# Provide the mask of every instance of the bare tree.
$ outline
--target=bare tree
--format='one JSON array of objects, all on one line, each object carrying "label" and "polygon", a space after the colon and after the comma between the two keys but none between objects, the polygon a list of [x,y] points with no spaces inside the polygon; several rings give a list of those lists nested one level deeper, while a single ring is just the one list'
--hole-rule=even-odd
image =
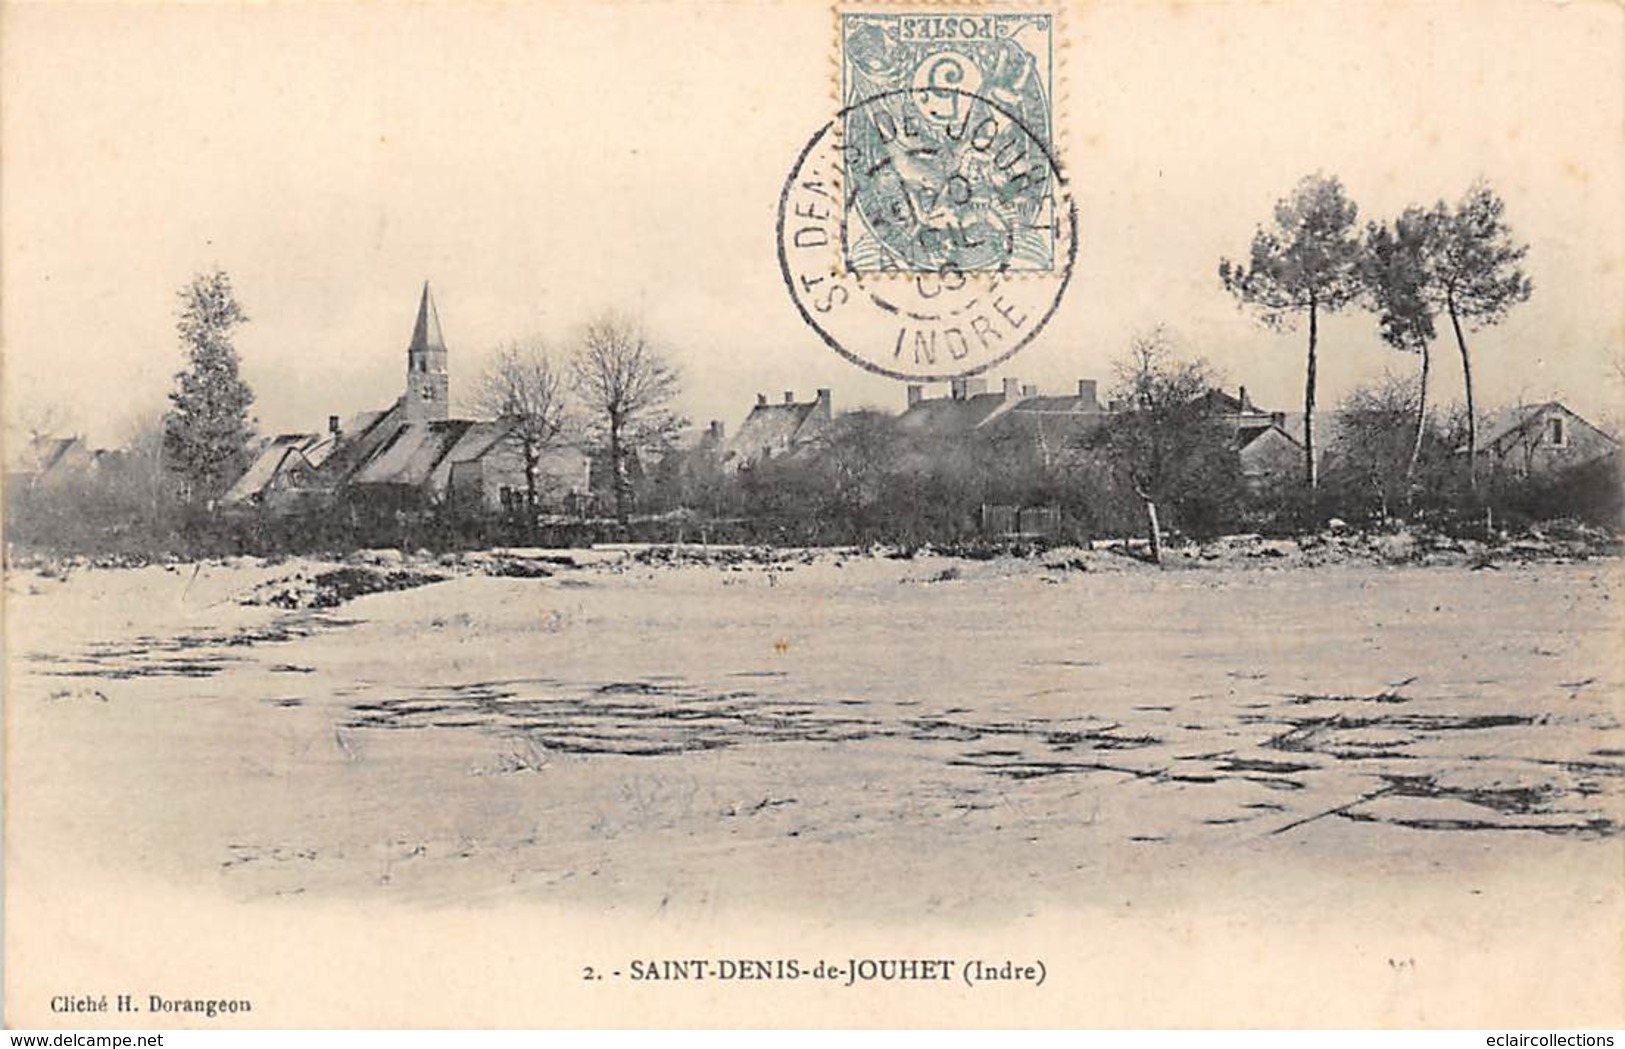
[{"label": "bare tree", "polygon": [[1385,520],[1401,505],[1410,507],[1416,494],[1415,469],[1426,438],[1431,436],[1433,448],[1440,444],[1434,421],[1423,406],[1423,384],[1418,378],[1384,375],[1381,379],[1358,386],[1341,401],[1337,417],[1339,455],[1332,469],[1336,482],[1347,489],[1338,494],[1364,508],[1374,507]]},{"label": "bare tree", "polygon": [[515,342],[504,345],[476,381],[472,403],[478,413],[497,417],[511,424],[510,432],[519,443],[524,462],[526,488],[527,528],[534,527],[536,513],[540,505],[539,463],[546,452],[564,437],[568,425],[567,405],[562,378],[542,343],[537,341],[523,344]]},{"label": "bare tree", "polygon": [[161,412],[142,412],[129,420],[124,429],[124,453],[122,470],[134,490],[140,493],[152,521],[158,520],[167,501],[173,497],[173,478],[164,466],[165,420]]},{"label": "bare tree", "polygon": [[1222,508],[1241,486],[1240,470],[1230,431],[1220,420],[1209,394],[1220,382],[1205,360],[1181,358],[1175,337],[1161,325],[1134,337],[1125,355],[1114,363],[1115,380],[1111,397],[1120,410],[1090,437],[1090,444],[1105,454],[1112,467],[1145,506],[1152,560],[1160,563],[1163,524],[1158,507],[1173,507],[1192,518],[1222,516]]},{"label": "bare tree", "polygon": [[1357,267],[1362,250],[1354,231],[1358,207],[1347,198],[1340,180],[1320,174],[1304,177],[1290,195],[1275,204],[1273,227],[1256,230],[1246,264],[1223,259],[1218,270],[1222,283],[1241,304],[1256,309],[1264,325],[1279,331],[1294,327],[1298,313],[1308,316],[1308,336],[1304,399],[1306,477],[1312,498],[1319,484],[1314,437],[1319,316],[1339,310],[1352,301],[1362,289]]},{"label": "bare tree", "polygon": [[668,407],[680,391],[680,375],[661,349],[653,344],[639,321],[619,313],[605,313],[584,326],[572,364],[572,383],[589,414],[588,424],[603,442],[609,457],[617,520],[626,521],[632,501],[627,459],[634,451],[670,441],[687,422]]}]

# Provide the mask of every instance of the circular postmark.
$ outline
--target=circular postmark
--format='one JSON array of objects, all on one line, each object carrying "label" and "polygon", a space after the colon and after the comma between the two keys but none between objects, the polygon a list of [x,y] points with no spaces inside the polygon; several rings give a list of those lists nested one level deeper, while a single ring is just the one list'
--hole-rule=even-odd
[{"label": "circular postmark", "polygon": [[980,83],[972,66],[947,52],[916,72],[909,87],[888,91],[849,105],[810,138],[785,182],[778,211],[777,244],[782,277],[802,318],[831,349],[868,370],[905,381],[940,381],[985,372],[1030,344],[1053,316],[1071,280],[1078,244],[1076,209],[1053,152],[1018,107],[959,85]]}]

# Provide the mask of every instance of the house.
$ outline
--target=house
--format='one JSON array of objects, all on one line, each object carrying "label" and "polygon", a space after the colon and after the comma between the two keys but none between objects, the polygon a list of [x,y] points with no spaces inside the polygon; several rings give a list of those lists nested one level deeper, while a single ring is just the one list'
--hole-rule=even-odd
[{"label": "house", "polygon": [[[1004,382],[1005,397],[1010,401],[1007,407],[990,418],[978,429],[996,443],[1015,442],[1032,447],[1046,465],[1063,460],[1068,449],[1081,448],[1087,436],[1109,418],[1108,410],[1099,402],[1097,381],[1090,379],[1078,379],[1075,393],[1041,396],[1033,386],[1017,386],[1016,381],[1008,378]],[[1011,397],[1018,388],[1020,396]]]},{"label": "house", "polygon": [[[1492,412],[1480,429],[1478,440],[1480,458],[1494,471],[1520,477],[1545,474],[1550,475],[1591,463],[1617,453],[1620,447],[1618,440],[1600,429],[1555,399],[1541,404],[1515,406]],[[1457,454],[1465,454],[1466,448],[1460,448]]]},{"label": "house", "polygon": [[267,505],[285,498],[295,489],[297,481],[307,479],[312,466],[304,454],[320,442],[320,435],[313,433],[288,433],[276,436],[260,443],[253,453],[248,468],[223,495],[221,501],[223,505]]},{"label": "house", "polygon": [[683,439],[668,448],[655,467],[655,474],[682,485],[723,475],[725,457],[732,456],[729,463],[738,459],[737,451],[730,449],[723,420],[712,419],[705,429]]},{"label": "house", "polygon": [[1266,424],[1247,424],[1236,427],[1235,438],[1243,477],[1251,488],[1258,489],[1301,477],[1304,469],[1304,449],[1302,444],[1279,423],[1273,422]]},{"label": "house", "polygon": [[1242,474],[1249,487],[1256,489],[1301,476],[1304,468],[1304,446],[1302,440],[1290,430],[1287,413],[1262,409],[1252,402],[1245,386],[1240,386],[1235,396],[1220,388],[1214,388],[1202,396],[1210,413],[1231,428],[1234,444],[1239,456]]},{"label": "house", "polygon": [[[400,508],[439,502],[445,497],[453,464],[477,461],[512,431],[512,421],[478,422],[445,418],[401,424],[377,450],[349,474],[345,485],[349,498]],[[506,474],[499,480],[523,487],[522,463],[518,471]]]},{"label": "house", "polygon": [[813,401],[797,402],[793,391],[785,391],[782,403],[771,403],[765,394],[758,394],[756,404],[733,437],[722,440],[720,426],[711,431],[722,446],[721,463],[725,470],[735,472],[763,461],[806,452],[814,447],[832,420],[831,390],[824,388],[817,390]]},{"label": "house", "polygon": [[712,419],[704,431],[700,432],[687,450],[692,453],[718,458],[726,451],[726,430],[723,420]]},{"label": "house", "polygon": [[[511,430],[497,437],[478,454],[459,458],[455,454],[448,457],[441,497],[463,512],[490,513],[523,509],[526,496],[524,444]],[[591,490],[591,458],[577,445],[560,445],[541,449],[536,467],[538,507],[543,511],[579,514],[585,511]]]},{"label": "house", "polygon": [[[345,420],[330,415],[327,432],[279,434],[259,448],[251,464],[223,498],[224,505],[281,512],[342,502],[371,510],[407,510],[443,505],[453,498],[462,509],[492,512],[521,506],[527,489],[524,448],[516,419],[472,420],[450,418],[449,356],[428,282],[424,284],[407,353],[406,383],[402,395],[387,410],[362,412]],[[589,456],[576,445],[545,448],[537,466],[537,488],[544,508],[557,509],[578,505],[590,489]]]},{"label": "house", "polygon": [[128,477],[133,469],[134,457],[127,450],[91,449],[81,436],[59,437],[36,434],[17,448],[8,450],[9,456],[5,470],[5,491],[9,498],[31,491],[57,491],[73,486],[94,482],[99,484]]},{"label": "house", "polygon": [[94,470],[99,459],[104,453],[90,449],[81,436],[63,437],[36,435],[21,447],[7,469],[8,481],[19,489],[25,489],[57,487],[88,475]]},{"label": "house", "polygon": [[1234,396],[1219,386],[1210,389],[1199,398],[1210,415],[1244,426],[1259,425],[1284,422],[1285,414],[1262,409],[1252,402],[1246,387],[1241,385]]},{"label": "house", "polygon": [[[1084,447],[1088,435],[1108,422],[1119,408],[1101,404],[1096,380],[1078,379],[1076,392],[1063,395],[1038,395],[1032,387],[1017,387],[1014,380],[1006,379],[1004,387],[1007,404],[980,424],[976,431],[994,441],[1018,440],[1032,445],[1046,464],[1064,460],[1069,452]],[[1260,409],[1250,399],[1244,386],[1234,396],[1219,387],[1206,392],[1199,400],[1206,413],[1227,426],[1241,461],[1243,475],[1251,485],[1259,486],[1301,467],[1302,444],[1284,429],[1284,414]]]},{"label": "house", "polygon": [[[906,389],[906,410],[897,418],[900,432],[913,436],[943,438],[957,438],[964,437],[985,426],[1016,403],[1023,395],[1023,390],[1014,379],[1007,380],[1001,393],[989,393],[987,379],[978,376],[952,379],[948,396],[929,398],[924,395],[924,386],[910,384]],[[1025,393],[1035,392],[1029,387]]]},{"label": "house", "polygon": [[[1073,392],[1040,395],[1036,387],[1006,376],[997,392],[991,392],[986,377],[963,377],[952,380],[945,395],[928,398],[924,385],[907,385],[905,410],[895,418],[899,435],[923,440],[909,455],[924,462],[940,442],[961,443],[972,439],[998,447],[1033,447],[1046,464],[1058,463],[1084,446],[1086,436],[1113,418],[1113,408],[1101,403],[1097,380],[1080,378]],[[820,390],[813,401],[797,402],[792,391],[778,404],[759,394],[756,404],[734,437],[724,440],[720,423],[714,423],[696,445],[696,453],[717,453],[725,471],[731,472],[766,459],[815,453],[831,422],[829,390]],[[1301,469],[1302,443],[1285,429],[1285,414],[1258,408],[1242,386],[1235,396],[1221,389],[1210,390],[1201,398],[1207,410],[1230,427],[1245,477],[1256,486]]]}]

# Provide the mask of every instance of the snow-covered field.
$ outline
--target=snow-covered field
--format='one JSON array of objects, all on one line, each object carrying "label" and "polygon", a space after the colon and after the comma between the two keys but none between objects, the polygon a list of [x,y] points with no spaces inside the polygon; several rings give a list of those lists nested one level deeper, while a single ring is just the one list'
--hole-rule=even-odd
[{"label": "snow-covered field", "polygon": [[[1329,929],[1370,928],[1370,944],[1327,943],[1328,958],[1361,955],[1387,979],[1445,980],[1405,993],[1350,977],[1351,1002],[1237,1003],[1232,1022],[1501,1023],[1620,1023],[1624,763],[1621,565],[1613,561],[1462,567],[1153,570],[1112,556],[980,562],[825,554],[764,563],[645,565],[616,554],[539,579],[451,569],[444,581],[313,610],[255,604],[333,566],[261,561],[8,576],[8,894],[17,931],[39,950],[52,930],[27,925],[57,885],[127,883],[295,920],[307,907],[388,907],[414,914],[521,905],[708,921],[743,915],[890,929],[1039,930],[1055,915],[1136,914],[1173,937],[1215,915],[1293,953]],[[1150,998],[1073,1020],[1209,1022],[1222,1014],[1161,1012]],[[1544,954],[1523,992],[1546,1011],[1517,1014],[1512,968],[1520,938]],[[1428,937],[1430,973],[1392,937],[1406,930]],[[1237,942],[1233,968],[1263,965]],[[1183,943],[1206,959],[1218,945]]]}]

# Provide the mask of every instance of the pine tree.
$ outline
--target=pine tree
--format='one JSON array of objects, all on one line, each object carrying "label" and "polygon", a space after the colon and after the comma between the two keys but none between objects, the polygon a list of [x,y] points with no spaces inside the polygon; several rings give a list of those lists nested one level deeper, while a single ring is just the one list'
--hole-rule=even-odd
[{"label": "pine tree", "polygon": [[1449,317],[1461,357],[1467,410],[1468,464],[1470,485],[1477,490],[1477,418],[1471,359],[1463,328],[1477,329],[1498,324],[1512,307],[1529,299],[1534,285],[1519,265],[1528,253],[1528,245],[1516,242],[1504,217],[1505,203],[1487,184],[1480,182],[1472,186],[1453,210],[1441,203],[1434,208],[1440,239],[1434,254],[1432,280],[1444,313]]},{"label": "pine tree", "polygon": [[246,468],[248,446],[253,434],[253,421],[247,413],[254,394],[240,376],[238,357],[232,343],[232,330],[249,319],[236,299],[228,273],[218,269],[198,276],[179,291],[180,306],[176,329],[189,357],[189,367],[176,374],[176,385],[170,396],[172,407],[164,419],[164,454],[166,465],[184,479],[189,500],[211,505]]},{"label": "pine tree", "polygon": [[1242,306],[1254,308],[1265,325],[1278,331],[1292,328],[1299,313],[1308,317],[1308,341],[1305,377],[1305,473],[1312,499],[1319,484],[1314,435],[1314,417],[1317,387],[1318,322],[1321,315],[1336,312],[1355,299],[1361,288],[1358,269],[1362,249],[1355,231],[1357,206],[1349,200],[1339,179],[1317,174],[1303,178],[1290,195],[1275,204],[1273,227],[1257,229],[1246,263],[1223,259],[1218,272],[1222,282]]},{"label": "pine tree", "polygon": [[1377,312],[1383,341],[1399,351],[1420,354],[1420,371],[1416,390],[1411,447],[1404,474],[1407,485],[1414,479],[1426,432],[1431,353],[1437,307],[1432,295],[1432,266],[1441,235],[1441,221],[1437,213],[1411,206],[1391,225],[1373,223],[1368,226],[1363,267],[1367,291]]}]

